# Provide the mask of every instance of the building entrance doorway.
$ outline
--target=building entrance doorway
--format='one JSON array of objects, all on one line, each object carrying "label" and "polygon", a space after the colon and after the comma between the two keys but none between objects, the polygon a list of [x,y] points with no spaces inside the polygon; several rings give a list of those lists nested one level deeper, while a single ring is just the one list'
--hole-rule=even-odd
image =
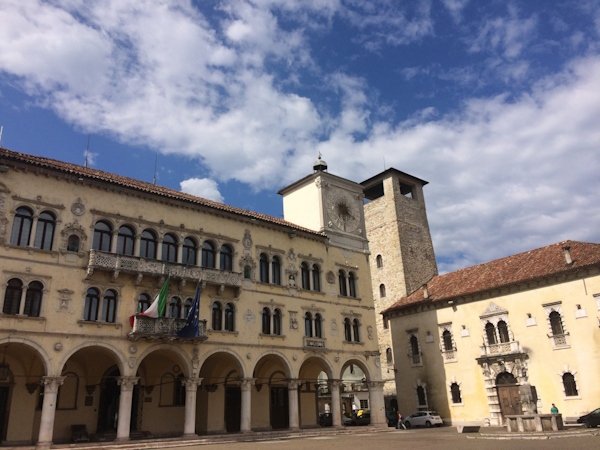
[{"label": "building entrance doorway", "polygon": [[241,390],[239,386],[230,386],[226,388],[226,398],[225,421],[226,430],[228,433],[240,431],[241,417]]},{"label": "building entrance doorway", "polygon": [[516,378],[511,374],[507,372],[499,374],[496,380],[497,389],[501,412],[504,419],[508,415],[518,415],[522,414],[520,398],[520,393]]},{"label": "building entrance doorway", "polygon": [[100,400],[98,414],[98,422],[97,429],[98,433],[109,433],[116,432],[117,428],[119,402],[120,396],[120,388],[117,383],[117,377],[121,376],[117,367],[108,371],[102,379],[100,390]]},{"label": "building entrance doorway", "polygon": [[8,415],[10,407],[10,400],[9,402],[10,394],[10,390],[9,386],[0,386],[0,442],[6,441],[6,434],[8,422]]},{"label": "building entrance doorway", "polygon": [[272,429],[284,429],[289,428],[289,418],[288,395],[288,387],[283,387],[271,386],[270,416]]}]

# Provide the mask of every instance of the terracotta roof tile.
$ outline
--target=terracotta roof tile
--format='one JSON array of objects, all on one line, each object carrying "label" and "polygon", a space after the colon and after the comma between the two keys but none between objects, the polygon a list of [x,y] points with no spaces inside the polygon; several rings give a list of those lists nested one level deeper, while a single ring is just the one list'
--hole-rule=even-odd
[{"label": "terracotta roof tile", "polygon": [[[564,241],[541,248],[503,258],[442,275],[433,277],[427,284],[428,299],[424,299],[424,288],[422,287],[406,297],[402,298],[381,313],[386,313],[407,308],[414,305],[452,299],[466,295],[470,295],[553,276],[575,272],[580,269],[592,266],[600,267],[600,244],[574,241]],[[573,263],[567,265],[563,248],[568,246]]]},{"label": "terracotta roof tile", "polygon": [[305,228],[279,218],[234,207],[164,187],[103,171],[43,157],[35,156],[17,152],[0,147],[0,159],[28,164],[42,168],[68,173],[81,177],[110,183],[124,187],[160,196],[192,203],[209,208],[239,215],[290,228],[322,237],[326,234]]}]

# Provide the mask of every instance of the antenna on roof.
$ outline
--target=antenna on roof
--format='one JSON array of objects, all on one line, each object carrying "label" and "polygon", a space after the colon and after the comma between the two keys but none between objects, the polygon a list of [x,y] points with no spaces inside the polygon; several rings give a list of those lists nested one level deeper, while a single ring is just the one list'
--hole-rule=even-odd
[{"label": "antenna on roof", "polygon": [[88,161],[89,144],[90,142],[90,134],[88,134],[88,139],[87,146],[85,152],[85,158],[84,167],[86,167],[87,169]]},{"label": "antenna on roof", "polygon": [[157,153],[155,156],[155,165],[154,170],[153,185],[156,185],[156,179],[157,163]]},{"label": "antenna on roof", "polygon": [[1,143],[3,128],[3,126],[0,126],[0,143]]}]

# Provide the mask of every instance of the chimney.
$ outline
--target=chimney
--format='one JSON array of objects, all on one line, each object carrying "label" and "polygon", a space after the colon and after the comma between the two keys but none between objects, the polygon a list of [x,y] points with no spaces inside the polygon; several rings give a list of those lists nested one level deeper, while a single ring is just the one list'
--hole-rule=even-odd
[{"label": "chimney", "polygon": [[572,257],[570,251],[570,247],[568,246],[564,246],[563,249],[564,255],[566,262],[567,265],[571,265],[573,262]]},{"label": "chimney", "polygon": [[427,284],[424,284],[423,287],[424,295],[424,299],[428,299],[429,298],[429,294]]}]

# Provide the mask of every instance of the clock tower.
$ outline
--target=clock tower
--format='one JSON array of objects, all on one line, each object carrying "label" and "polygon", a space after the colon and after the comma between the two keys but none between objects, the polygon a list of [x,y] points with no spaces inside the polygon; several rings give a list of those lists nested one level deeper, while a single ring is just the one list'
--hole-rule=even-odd
[{"label": "clock tower", "polygon": [[350,250],[368,252],[368,248],[365,228],[363,187],[359,184],[329,173],[326,162],[319,156],[313,166],[313,173],[279,191],[283,198],[284,216],[285,220],[309,229],[325,233],[329,237],[331,244]]}]

